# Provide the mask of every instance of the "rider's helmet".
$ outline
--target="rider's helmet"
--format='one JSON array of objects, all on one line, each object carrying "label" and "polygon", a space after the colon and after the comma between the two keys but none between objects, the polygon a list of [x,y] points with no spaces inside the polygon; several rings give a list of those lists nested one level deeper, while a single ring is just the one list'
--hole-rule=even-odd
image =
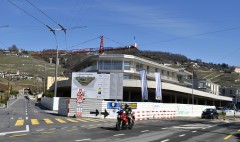
[{"label": "rider's helmet", "polygon": [[125,104],[125,109],[130,107],[129,106],[128,104]]}]

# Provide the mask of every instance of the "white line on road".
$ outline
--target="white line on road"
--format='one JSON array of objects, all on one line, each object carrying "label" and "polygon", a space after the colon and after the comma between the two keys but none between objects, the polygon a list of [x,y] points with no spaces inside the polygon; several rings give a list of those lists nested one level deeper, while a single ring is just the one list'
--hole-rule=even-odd
[{"label": "white line on road", "polygon": [[25,133],[31,131],[29,129],[29,125],[26,125],[26,130],[18,131],[6,132],[0,133],[0,136],[3,136],[8,134],[21,133]]},{"label": "white line on road", "polygon": [[164,129],[168,129],[166,128],[160,128],[164,130]]},{"label": "white line on road", "polygon": [[141,133],[147,132],[150,130],[145,130],[140,132],[143,132]]},{"label": "white line on road", "polygon": [[198,132],[196,131],[192,131],[192,133]]},{"label": "white line on road", "polygon": [[79,140],[74,140],[77,142],[86,141],[90,141],[92,139],[83,139]]},{"label": "white line on road", "polygon": [[29,130],[29,125],[26,125],[26,131],[29,132],[30,128]]},{"label": "white line on road", "polygon": [[56,130],[56,128],[52,128],[50,129],[49,130],[49,131]]},{"label": "white line on road", "polygon": [[119,136],[126,135],[124,134],[115,134],[117,135],[112,135],[116,137]]},{"label": "white line on road", "polygon": [[35,130],[38,131],[44,131],[46,129],[38,129],[40,130]]},{"label": "white line on road", "polygon": [[164,140],[160,142],[166,142],[170,140],[168,139]]},{"label": "white line on road", "polygon": [[28,113],[25,114],[28,115]]},{"label": "white line on road", "polygon": [[28,117],[26,117],[26,120],[28,120]]},{"label": "white line on road", "polygon": [[183,135],[179,135],[179,137],[182,137],[186,135],[187,134],[181,134]]}]

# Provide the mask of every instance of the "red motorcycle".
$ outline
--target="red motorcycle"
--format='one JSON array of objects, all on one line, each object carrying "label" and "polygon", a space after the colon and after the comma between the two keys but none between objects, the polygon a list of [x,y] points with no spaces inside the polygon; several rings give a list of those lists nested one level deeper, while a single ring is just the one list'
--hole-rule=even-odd
[{"label": "red motorcycle", "polygon": [[[122,110],[121,110],[116,113],[118,113],[116,126],[116,130],[119,131],[121,129],[127,129],[125,128],[131,129],[133,128],[135,119],[134,115],[131,113],[131,116],[128,117],[131,119],[129,119],[128,120],[127,114],[126,111]],[[130,120],[130,123],[129,122],[129,121]]]}]

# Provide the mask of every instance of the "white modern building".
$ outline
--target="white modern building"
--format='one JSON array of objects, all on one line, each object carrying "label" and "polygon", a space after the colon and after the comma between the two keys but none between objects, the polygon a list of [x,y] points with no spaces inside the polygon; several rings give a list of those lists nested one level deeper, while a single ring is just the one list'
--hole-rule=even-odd
[{"label": "white modern building", "polygon": [[[72,70],[75,72],[107,72],[122,73],[124,74],[123,85],[123,101],[128,101],[137,102],[141,101],[141,84],[140,80],[139,71],[145,69],[147,73],[147,78],[149,101],[152,102],[159,102],[155,98],[155,79],[154,72],[161,72],[162,86],[162,91],[163,103],[175,103],[192,104],[192,99],[194,99],[194,104],[207,105],[211,105],[222,106],[232,101],[231,97],[221,96],[220,97],[219,93],[214,93],[193,89],[192,78],[192,73],[185,70],[181,70],[169,67],[150,60],[131,55],[121,54],[105,54],[101,55],[93,55],[86,58],[80,61]],[[58,82],[59,89],[69,86],[69,81]],[[66,90],[65,88],[61,90]]]}]

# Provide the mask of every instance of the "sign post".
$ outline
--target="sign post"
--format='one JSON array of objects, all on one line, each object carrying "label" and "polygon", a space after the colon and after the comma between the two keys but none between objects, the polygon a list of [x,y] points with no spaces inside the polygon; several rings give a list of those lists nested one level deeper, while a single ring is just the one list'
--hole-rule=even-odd
[{"label": "sign post", "polygon": [[77,106],[76,109],[76,117],[82,117],[82,108],[84,96],[84,90],[82,89],[78,89],[78,91],[76,99]]},{"label": "sign post", "polygon": [[233,98],[232,101],[234,113],[234,119],[236,119],[236,105],[238,101],[237,102],[237,98]]}]

